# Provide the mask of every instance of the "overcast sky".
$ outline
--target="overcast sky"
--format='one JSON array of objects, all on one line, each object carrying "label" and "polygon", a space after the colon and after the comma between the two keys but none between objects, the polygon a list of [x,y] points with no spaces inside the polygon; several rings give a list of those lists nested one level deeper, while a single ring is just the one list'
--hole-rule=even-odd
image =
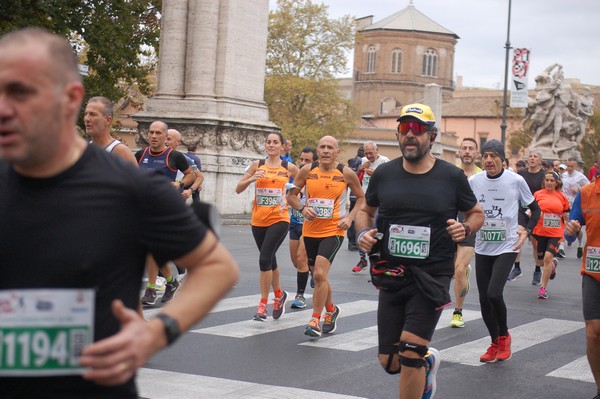
[{"label": "overcast sky", "polygon": [[[580,79],[583,84],[600,85],[600,0],[512,0],[510,42],[512,48],[528,48],[531,52],[529,87],[533,89],[535,76],[554,63],[562,64],[565,77]],[[503,88],[505,56],[505,45],[507,36],[508,0],[413,0],[414,6],[421,12],[445,28],[457,34],[460,38],[456,46],[454,74],[463,76],[463,87]],[[410,0],[313,0],[313,2],[327,4],[331,18],[338,18],[344,15],[350,15],[358,18],[373,15],[376,22],[397,12],[408,6]],[[269,0],[271,8],[275,7],[276,0]],[[349,71],[352,65],[350,60]]]}]

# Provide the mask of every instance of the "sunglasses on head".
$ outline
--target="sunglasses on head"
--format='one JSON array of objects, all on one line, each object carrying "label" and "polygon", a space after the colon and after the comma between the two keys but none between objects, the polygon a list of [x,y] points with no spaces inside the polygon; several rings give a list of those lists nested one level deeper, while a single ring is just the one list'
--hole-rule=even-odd
[{"label": "sunglasses on head", "polygon": [[431,130],[429,126],[415,121],[409,122],[400,122],[398,126],[398,132],[403,135],[407,134],[410,129],[415,136],[420,136],[426,132]]}]

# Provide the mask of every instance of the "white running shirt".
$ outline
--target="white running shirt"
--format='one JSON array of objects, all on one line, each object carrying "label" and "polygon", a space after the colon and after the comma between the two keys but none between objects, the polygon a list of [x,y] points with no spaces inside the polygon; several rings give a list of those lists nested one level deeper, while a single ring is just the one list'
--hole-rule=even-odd
[{"label": "white running shirt", "polygon": [[517,174],[505,170],[501,176],[495,179],[488,178],[487,173],[479,173],[472,176],[468,180],[477,199],[484,212],[485,217],[483,226],[477,233],[476,237],[475,250],[477,254],[493,256],[505,253],[515,252],[514,247],[518,244],[519,237],[517,233],[518,229],[518,211],[521,203],[528,205],[533,202],[534,198],[524,178]]},{"label": "white running shirt", "polygon": [[[385,156],[379,155],[377,159],[370,165],[370,169],[371,168],[375,170],[378,166],[382,164],[390,161],[390,159],[389,158]],[[362,186],[363,192],[365,192],[366,193],[371,176],[370,176],[365,173],[363,177]],[[362,161],[363,165],[364,163],[369,162],[367,158],[363,156]]]},{"label": "white running shirt", "polygon": [[576,170],[575,169],[572,175],[565,171],[562,175],[563,186],[562,191],[568,199],[571,207],[576,196],[577,195],[572,192],[572,188],[575,187],[579,189],[585,185],[590,183],[586,176],[582,173]]}]

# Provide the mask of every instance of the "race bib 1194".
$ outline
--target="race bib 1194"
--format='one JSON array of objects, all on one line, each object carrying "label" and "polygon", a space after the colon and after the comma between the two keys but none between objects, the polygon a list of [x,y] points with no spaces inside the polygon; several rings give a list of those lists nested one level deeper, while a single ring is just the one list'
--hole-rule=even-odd
[{"label": "race bib 1194", "polygon": [[79,357],[84,347],[92,343],[94,332],[94,308],[95,294],[92,289],[19,289],[19,290],[0,290],[0,376],[48,376],[81,374],[84,370],[79,364]]}]

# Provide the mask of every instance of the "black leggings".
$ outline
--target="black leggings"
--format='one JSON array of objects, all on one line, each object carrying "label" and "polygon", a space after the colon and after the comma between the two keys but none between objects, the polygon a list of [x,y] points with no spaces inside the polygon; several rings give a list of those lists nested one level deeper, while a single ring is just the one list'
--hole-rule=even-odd
[{"label": "black leggings", "polygon": [[259,259],[259,266],[261,271],[269,271],[277,269],[276,253],[286,236],[289,228],[289,223],[281,221],[266,227],[262,227],[252,226],[252,233],[257,246],[260,252]]},{"label": "black leggings", "polygon": [[499,255],[491,256],[476,254],[476,279],[479,293],[479,297],[482,316],[493,342],[500,336],[504,336],[508,335],[507,317],[507,309],[503,297],[503,291],[509,275],[517,255],[517,253],[506,253]]}]

